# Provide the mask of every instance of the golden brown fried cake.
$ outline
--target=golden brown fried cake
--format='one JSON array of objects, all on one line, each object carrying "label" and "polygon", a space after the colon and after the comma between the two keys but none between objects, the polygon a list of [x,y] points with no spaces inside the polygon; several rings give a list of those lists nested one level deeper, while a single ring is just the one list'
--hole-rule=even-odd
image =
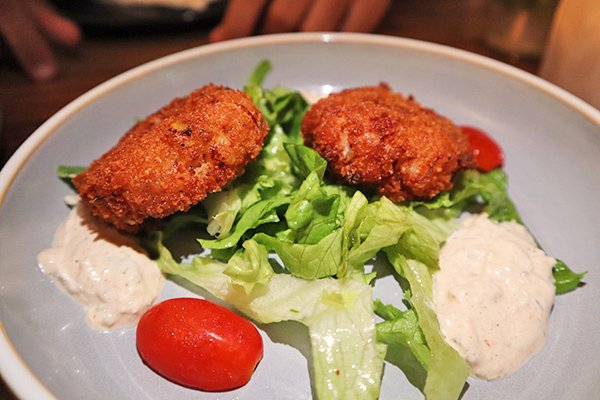
[{"label": "golden brown fried cake", "polygon": [[422,106],[412,100],[394,92],[384,83],[378,86],[349,89],[320,100],[306,113],[302,122],[302,131],[306,145],[312,147],[328,161],[329,172],[340,181],[386,196],[394,201],[432,198],[441,192],[452,188],[452,178],[459,169],[472,167],[473,161],[468,142],[461,129],[449,120]]},{"label": "golden brown fried cake", "polygon": [[178,98],[137,124],[126,133],[114,147],[73,180],[83,202],[87,204],[94,215],[103,219],[124,231],[135,232],[146,219],[162,218],[178,211],[185,211],[206,197],[209,193],[216,192],[242,174],[246,165],[258,156],[269,128],[262,115],[247,95],[239,91],[213,85],[207,85],[182,98]]}]

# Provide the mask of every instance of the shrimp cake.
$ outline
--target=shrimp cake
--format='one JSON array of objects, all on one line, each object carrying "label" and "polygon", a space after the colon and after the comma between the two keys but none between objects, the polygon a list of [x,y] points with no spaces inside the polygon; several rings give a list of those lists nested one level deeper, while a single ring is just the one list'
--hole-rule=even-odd
[{"label": "shrimp cake", "polygon": [[96,217],[101,218],[123,231],[136,232],[145,221],[163,218],[179,211],[186,211],[193,205],[201,201],[210,193],[219,191],[243,173],[245,166],[259,155],[269,128],[261,113],[246,94],[236,90],[210,84],[172,102],[133,126],[112,149],[91,164],[89,168],[74,178],[73,182],[82,200]]},{"label": "shrimp cake", "polygon": [[447,119],[420,105],[412,99],[393,92],[385,83],[377,86],[349,89],[329,96],[315,103],[305,115],[302,122],[302,132],[306,145],[312,147],[327,160],[329,172],[340,181],[387,197],[396,202],[415,199],[431,199],[441,192],[451,189],[456,171],[472,167],[474,162],[468,141],[462,130]]}]

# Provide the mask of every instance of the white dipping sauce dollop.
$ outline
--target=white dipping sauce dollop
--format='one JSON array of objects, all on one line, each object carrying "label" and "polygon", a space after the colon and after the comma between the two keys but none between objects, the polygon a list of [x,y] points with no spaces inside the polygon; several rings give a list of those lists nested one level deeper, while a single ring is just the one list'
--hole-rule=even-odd
[{"label": "white dipping sauce dollop", "polygon": [[162,290],[165,279],[155,262],[149,259],[138,245],[133,237],[121,234],[115,229],[92,217],[81,203],[74,207],[66,221],[58,228],[55,234],[52,248],[42,251],[38,256],[38,263],[42,271],[54,278],[55,282],[61,287],[77,302],[83,306],[88,324],[101,329],[118,328],[134,325],[144,312],[156,301]]},{"label": "white dipping sauce dollop", "polygon": [[490,380],[505,376],[515,371],[542,347],[555,292],[552,271],[555,260],[538,248],[534,240],[525,227],[513,221],[498,223],[491,221],[486,214],[470,217],[464,221],[461,227],[448,238],[440,253],[440,270],[433,276],[433,299],[441,330],[446,340],[470,364],[473,376]]}]

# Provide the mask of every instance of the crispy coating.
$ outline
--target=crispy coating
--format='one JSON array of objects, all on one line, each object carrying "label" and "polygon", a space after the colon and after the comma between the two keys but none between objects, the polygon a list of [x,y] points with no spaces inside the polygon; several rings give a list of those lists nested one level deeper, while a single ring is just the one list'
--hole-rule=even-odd
[{"label": "crispy coating", "polygon": [[247,95],[239,91],[214,85],[207,85],[182,98],[178,98],[131,128],[112,149],[91,164],[89,168],[73,180],[83,202],[87,204],[92,213],[124,231],[135,232],[147,220],[159,219],[180,211],[186,211],[193,205],[204,199],[209,193],[216,192],[242,174],[246,165],[258,156],[269,128],[262,115]]},{"label": "crispy coating", "polygon": [[472,155],[467,139],[460,128],[454,125],[451,121],[420,105],[412,99],[393,92],[385,83],[377,86],[348,89],[316,102],[306,114],[302,122],[302,130],[305,143],[321,154],[328,162],[329,172],[340,181],[386,196],[396,202],[415,199],[431,199],[442,191],[451,189],[453,177],[459,169],[473,167]]}]

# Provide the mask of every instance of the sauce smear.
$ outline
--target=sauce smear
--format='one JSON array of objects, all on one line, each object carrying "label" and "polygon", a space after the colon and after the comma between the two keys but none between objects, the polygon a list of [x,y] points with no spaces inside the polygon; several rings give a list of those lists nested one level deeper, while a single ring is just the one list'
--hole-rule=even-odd
[{"label": "sauce smear", "polygon": [[440,269],[434,276],[433,285],[434,305],[442,332],[447,342],[465,358],[470,365],[474,376],[489,380],[506,376],[519,368],[542,347],[555,292],[551,269],[556,261],[538,248],[534,240],[525,227],[513,221],[498,223],[491,221],[485,214],[467,218],[459,229],[449,237],[440,254]]},{"label": "sauce smear", "polygon": [[78,303],[85,309],[86,319],[91,326],[102,329],[127,327],[135,324],[141,316],[159,297],[165,280],[156,263],[150,260],[132,237],[121,234],[115,229],[92,217],[82,204],[78,204],[71,212],[68,218],[56,231],[52,248],[42,251],[38,256],[38,263],[42,271],[54,278],[55,282]]}]

